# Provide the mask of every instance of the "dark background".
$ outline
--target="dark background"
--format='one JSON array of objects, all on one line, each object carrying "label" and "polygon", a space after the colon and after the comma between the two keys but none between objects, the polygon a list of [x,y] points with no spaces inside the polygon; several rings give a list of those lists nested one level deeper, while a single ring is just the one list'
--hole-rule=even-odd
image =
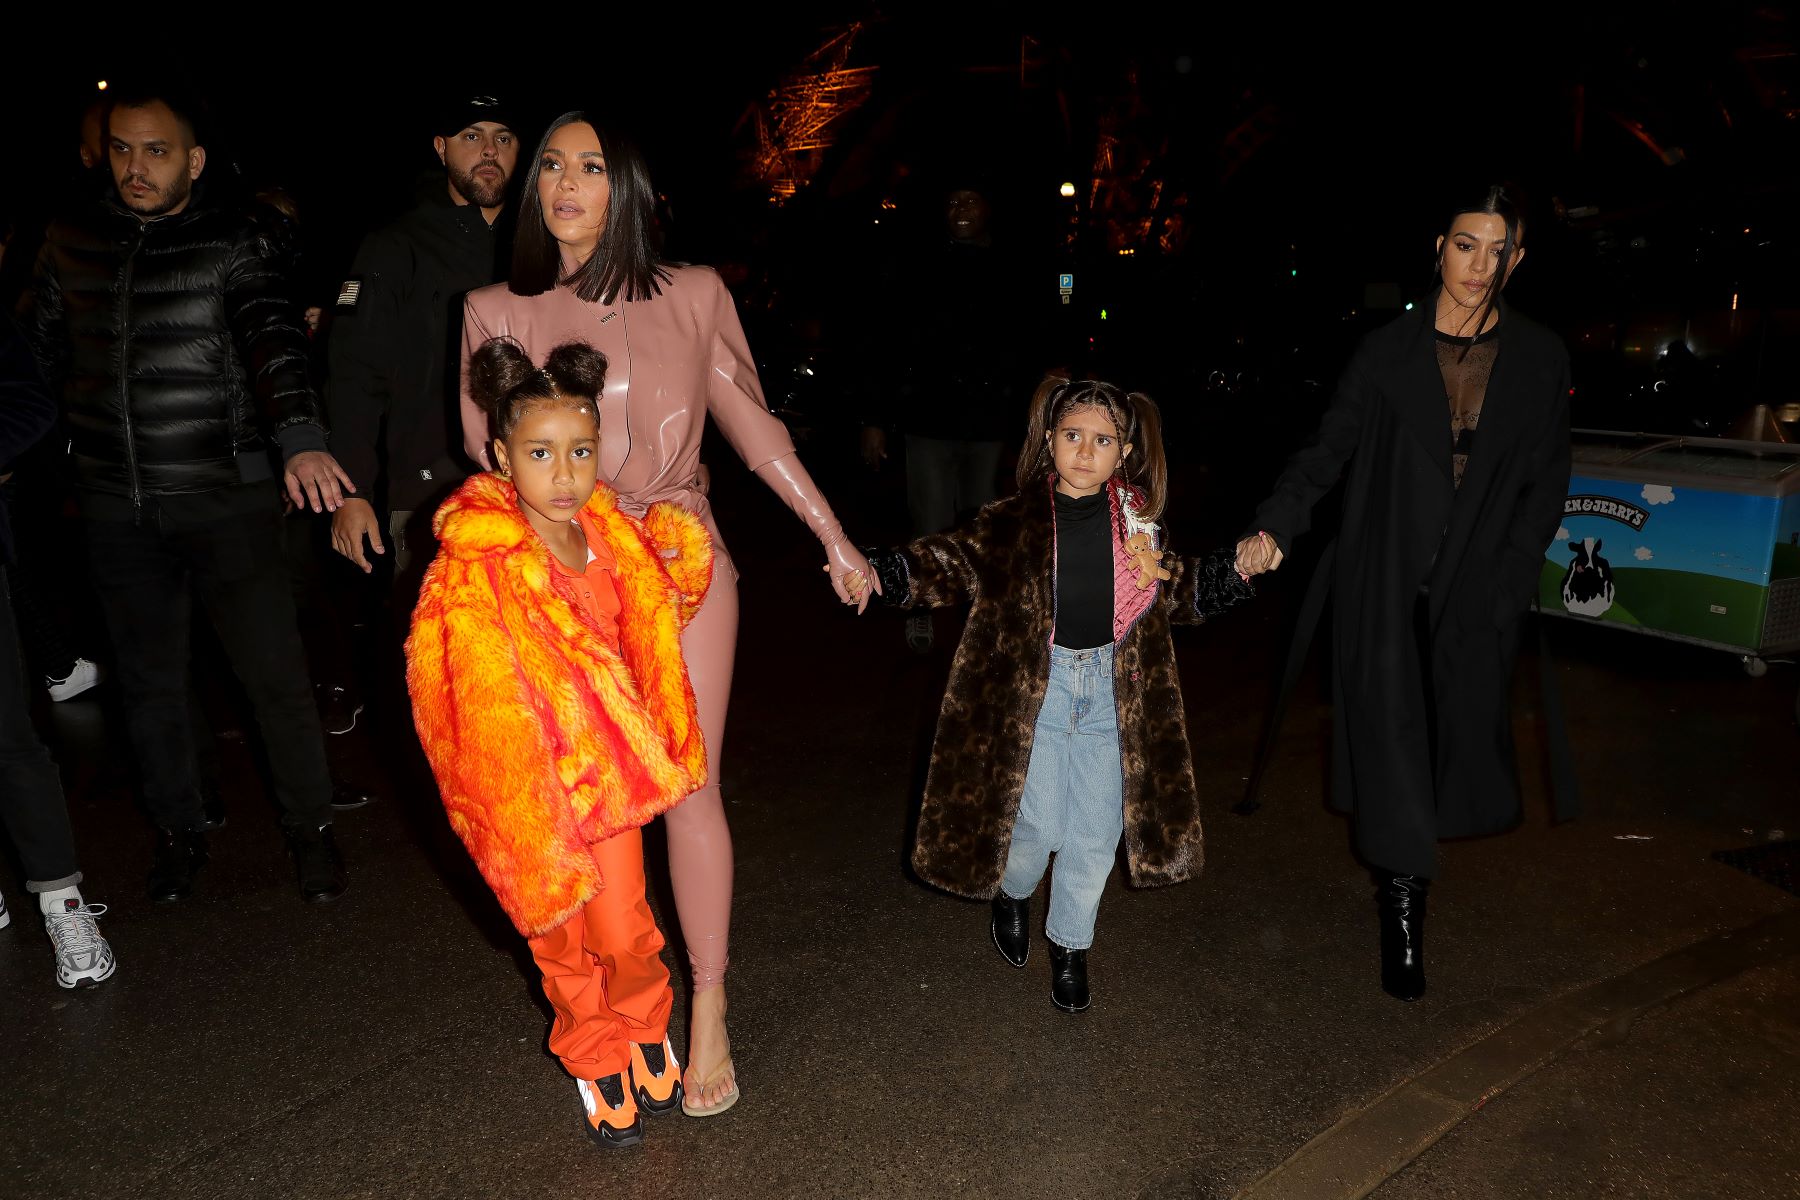
[{"label": "dark background", "polygon": [[[820,348],[853,346],[873,303],[905,302],[907,254],[940,234],[943,188],[974,177],[995,195],[997,237],[1031,285],[1052,357],[1155,390],[1167,409],[1225,414],[1251,394],[1285,409],[1318,403],[1351,337],[1429,289],[1433,243],[1451,208],[1501,181],[1527,206],[1529,258],[1508,298],[1563,331],[1577,357],[1577,424],[1722,433],[1748,404],[1792,401],[1797,175],[1795,22],[1787,5],[1735,4],[1415,7],[1362,20],[1317,18],[1294,8],[1170,18],[1139,6],[1089,7],[1079,22],[980,5],[807,4],[726,11],[442,10],[404,29],[372,10],[289,10],[213,17],[127,9],[13,39],[28,61],[7,77],[12,143],[4,199],[25,250],[73,172],[76,123],[98,80],[172,73],[208,96],[214,109],[209,180],[286,187],[299,201],[308,251],[301,289],[312,303],[333,288],[363,232],[403,208],[434,169],[432,114],[445,95],[499,93],[528,113],[527,140],[566,107],[620,113],[638,130],[667,203],[669,254],[719,266],[737,293],[779,406],[789,363]],[[808,183],[780,205],[750,169],[755,105],[850,21],[861,22],[847,65],[878,67],[867,101],[840,120]],[[794,399],[812,423],[854,420],[856,380]],[[1110,133],[1119,165],[1092,205],[1097,149]],[[1065,309],[1054,276],[1072,269],[1080,285]],[[1132,240],[1133,213],[1151,215],[1150,237]],[[885,364],[861,361],[848,374],[880,376]]]}]

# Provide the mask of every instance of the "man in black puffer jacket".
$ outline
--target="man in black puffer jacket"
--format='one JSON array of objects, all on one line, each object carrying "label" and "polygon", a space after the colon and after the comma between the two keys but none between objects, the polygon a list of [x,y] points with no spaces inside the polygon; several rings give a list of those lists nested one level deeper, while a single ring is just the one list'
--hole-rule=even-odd
[{"label": "man in black puffer jacket", "polygon": [[184,898],[207,854],[188,702],[190,596],[197,593],[256,710],[305,899],[328,901],[345,890],[343,865],[331,833],[333,788],[285,571],[270,450],[280,450],[290,497],[317,512],[340,508],[349,481],[327,450],[320,405],[306,374],[306,341],[269,246],[243,214],[208,202],[196,185],[206,161],[190,107],[162,93],[120,94],[106,117],[114,195],[51,226],[24,309],[26,331],[46,378],[63,394],[73,474],[117,667],[145,801],[159,833],[149,892],[159,902]]}]

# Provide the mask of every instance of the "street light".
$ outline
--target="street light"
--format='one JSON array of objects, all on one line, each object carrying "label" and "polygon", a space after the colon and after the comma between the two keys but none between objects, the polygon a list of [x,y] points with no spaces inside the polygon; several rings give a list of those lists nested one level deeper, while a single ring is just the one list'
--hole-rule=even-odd
[{"label": "street light", "polygon": [[1076,193],[1076,188],[1074,182],[1063,182],[1059,189],[1061,196],[1068,198],[1074,197]]},{"label": "street light", "polygon": [[97,90],[103,91],[107,89],[109,83],[105,80],[101,80],[97,82]]}]

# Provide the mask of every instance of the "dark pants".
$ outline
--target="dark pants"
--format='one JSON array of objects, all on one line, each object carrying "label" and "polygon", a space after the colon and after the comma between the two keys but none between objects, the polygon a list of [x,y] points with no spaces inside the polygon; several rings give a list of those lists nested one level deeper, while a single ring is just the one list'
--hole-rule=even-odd
[{"label": "dark pants", "polygon": [[77,656],[64,630],[71,621],[67,576],[80,574],[66,565],[67,528],[55,506],[62,494],[50,479],[13,479],[0,484],[0,493],[11,524],[17,561],[7,569],[15,618],[30,674],[54,680],[65,680],[74,670]]},{"label": "dark pants", "polygon": [[906,472],[909,512],[915,537],[951,530],[961,520],[998,496],[995,476],[1003,447],[1002,442],[937,439],[908,434],[906,438]]},{"label": "dark pants", "polygon": [[0,818],[17,849],[31,893],[51,891],[77,884],[81,880],[68,813],[57,767],[34,730],[29,713],[29,694],[5,572],[0,572]]},{"label": "dark pants", "polygon": [[330,823],[332,786],[282,548],[281,520],[273,508],[190,521],[173,518],[150,500],[137,521],[91,520],[88,535],[92,572],[115,649],[117,673],[146,806],[159,828],[196,829],[203,821],[189,693],[191,603],[196,594],[250,700],[262,734],[284,827],[315,828]]}]

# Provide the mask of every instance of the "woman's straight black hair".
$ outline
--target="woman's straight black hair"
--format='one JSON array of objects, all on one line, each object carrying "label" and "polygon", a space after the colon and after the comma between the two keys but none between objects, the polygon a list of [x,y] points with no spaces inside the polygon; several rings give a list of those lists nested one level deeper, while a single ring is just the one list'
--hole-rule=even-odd
[{"label": "woman's straight black hair", "polygon": [[[1452,212],[1444,228],[1446,243],[1458,218],[1463,215],[1478,214],[1497,216],[1503,221],[1506,232],[1499,259],[1500,265],[1473,326],[1475,334],[1479,335],[1498,302],[1509,276],[1514,251],[1523,244],[1524,222],[1519,210],[1500,185],[1489,186],[1486,197],[1476,204],[1458,208]],[[1439,284],[1441,289],[1442,255],[1440,251],[1438,267],[1440,275]],[[1466,356],[1472,346],[1472,339],[1470,345],[1463,348],[1462,355]]]},{"label": "woman's straight black hair", "polygon": [[[621,296],[629,302],[655,297],[670,277],[662,263],[655,227],[656,196],[642,152],[631,135],[578,109],[559,116],[544,133],[523,181],[509,286],[514,295],[539,295],[562,283],[570,286],[583,301],[612,304]],[[546,148],[557,130],[574,123],[587,123],[598,136],[610,188],[608,209],[597,247],[588,261],[568,276],[563,275],[560,247],[545,223],[538,188]]]}]

